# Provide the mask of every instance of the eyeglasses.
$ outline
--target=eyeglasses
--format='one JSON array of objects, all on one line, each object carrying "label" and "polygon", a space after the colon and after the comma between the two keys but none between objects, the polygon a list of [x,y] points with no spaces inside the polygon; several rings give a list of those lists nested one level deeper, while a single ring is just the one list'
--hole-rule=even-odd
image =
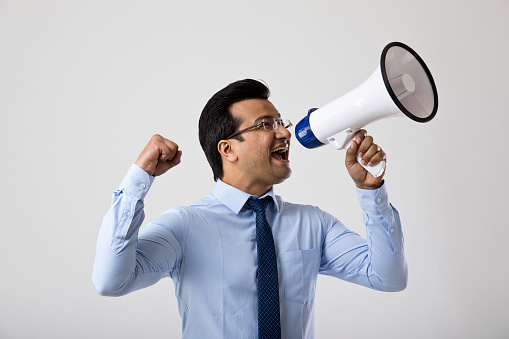
[{"label": "eyeglasses", "polygon": [[277,129],[279,125],[287,129],[294,125],[289,120],[278,118],[265,118],[260,122],[258,123],[246,128],[239,131],[233,134],[226,138],[227,140],[243,132],[256,127],[261,126],[267,131],[271,131]]}]

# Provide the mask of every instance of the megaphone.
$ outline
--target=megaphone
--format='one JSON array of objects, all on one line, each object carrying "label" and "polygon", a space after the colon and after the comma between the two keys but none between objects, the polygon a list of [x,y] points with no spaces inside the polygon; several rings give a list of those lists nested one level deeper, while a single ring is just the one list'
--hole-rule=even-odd
[{"label": "megaphone", "polygon": [[[385,46],[381,54],[380,63],[374,73],[358,87],[318,109],[310,109],[307,115],[296,126],[296,136],[300,143],[307,148],[316,148],[330,143],[337,149],[346,149],[350,144],[356,132],[368,124],[382,118],[393,116],[405,116],[415,121],[423,123],[429,121],[435,117],[438,107],[438,96],[436,87],[430,71],[417,53],[408,46],[400,42],[392,42]],[[386,167],[383,161],[375,166],[364,166],[373,176],[377,177],[381,175]]]}]

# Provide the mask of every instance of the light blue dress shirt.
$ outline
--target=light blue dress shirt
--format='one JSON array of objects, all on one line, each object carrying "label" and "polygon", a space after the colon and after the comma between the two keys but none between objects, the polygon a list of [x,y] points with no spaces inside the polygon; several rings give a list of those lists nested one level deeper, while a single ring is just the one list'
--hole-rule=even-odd
[{"label": "light blue dress shirt", "polygon": [[[243,206],[250,195],[219,181],[211,194],[191,206],[171,208],[150,223],[137,235],[144,218],[143,201],[154,179],[133,163],[113,198],[111,207],[105,216],[99,233],[92,279],[100,295],[119,296],[149,286],[167,276],[173,279],[181,317],[183,338],[257,338],[257,270],[255,220],[255,212]],[[348,229],[334,217],[316,207],[286,202],[271,189],[266,195],[274,199],[265,212],[274,236],[279,275],[282,339],[314,338],[314,311],[317,273],[334,276],[341,279],[382,291],[400,291],[406,287],[407,269],[399,214],[389,203],[385,184],[378,190],[357,190],[367,234],[367,241]]]}]

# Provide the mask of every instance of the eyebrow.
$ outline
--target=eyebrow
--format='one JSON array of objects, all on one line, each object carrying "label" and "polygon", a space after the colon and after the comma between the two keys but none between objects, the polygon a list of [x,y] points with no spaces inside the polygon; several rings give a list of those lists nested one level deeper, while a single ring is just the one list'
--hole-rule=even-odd
[{"label": "eyebrow", "polygon": [[[255,121],[255,123],[264,119],[269,118],[275,118],[271,115],[267,115],[269,114],[262,116],[257,118]],[[278,112],[277,118],[281,118],[281,114]]]}]

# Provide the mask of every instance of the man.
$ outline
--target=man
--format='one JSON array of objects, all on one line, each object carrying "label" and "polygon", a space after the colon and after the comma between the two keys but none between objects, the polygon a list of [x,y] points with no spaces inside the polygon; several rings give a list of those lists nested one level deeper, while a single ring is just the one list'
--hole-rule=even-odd
[{"label": "man", "polygon": [[144,218],[143,201],[154,179],[180,163],[181,152],[175,143],[158,135],[153,136],[114,194],[112,205],[105,217],[99,234],[93,280],[97,290],[102,295],[119,296],[153,284],[165,276],[173,279],[183,324],[182,333],[184,338],[314,338],[314,301],[317,273],[326,274],[382,291],[398,291],[406,288],[407,272],[399,214],[389,203],[383,177],[374,178],[355,160],[358,153],[365,164],[375,164],[386,158],[385,154],[364,131],[358,132],[346,154],[345,164],[356,185],[366,225],[367,241],[348,229],[334,217],[316,207],[289,203],[274,194],[273,186],[282,182],[291,175],[289,158],[290,140],[289,123],[285,122],[270,101],[268,88],[258,81],[247,79],[232,83],[214,95],[207,103],[200,118],[199,129],[200,142],[213,171],[216,186],[213,193],[191,206],[170,209],[145,227],[138,237],[138,231]]}]

